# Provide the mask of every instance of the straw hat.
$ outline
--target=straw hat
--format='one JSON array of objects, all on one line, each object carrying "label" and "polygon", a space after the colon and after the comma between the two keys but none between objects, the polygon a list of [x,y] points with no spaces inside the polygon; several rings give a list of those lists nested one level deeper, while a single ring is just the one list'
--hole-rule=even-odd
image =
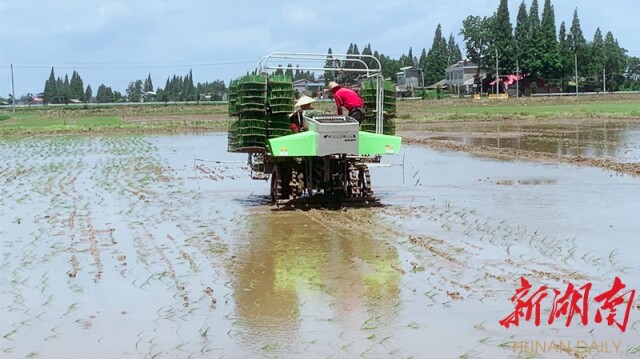
[{"label": "straw hat", "polygon": [[310,104],[316,102],[316,100],[308,96],[304,95],[297,100],[295,107],[300,107],[304,105]]},{"label": "straw hat", "polygon": [[340,86],[339,84],[333,81],[332,81],[328,83],[327,89],[326,91],[330,92],[334,89]]}]

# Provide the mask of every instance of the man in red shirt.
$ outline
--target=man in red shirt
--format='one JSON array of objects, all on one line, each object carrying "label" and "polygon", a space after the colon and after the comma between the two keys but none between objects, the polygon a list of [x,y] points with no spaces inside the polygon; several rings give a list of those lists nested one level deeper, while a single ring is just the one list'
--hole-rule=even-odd
[{"label": "man in red shirt", "polygon": [[333,94],[337,109],[337,114],[342,116],[343,112],[342,107],[346,108],[349,116],[357,120],[360,125],[365,118],[365,109],[363,100],[352,90],[344,88],[334,81],[329,82],[327,90]]}]

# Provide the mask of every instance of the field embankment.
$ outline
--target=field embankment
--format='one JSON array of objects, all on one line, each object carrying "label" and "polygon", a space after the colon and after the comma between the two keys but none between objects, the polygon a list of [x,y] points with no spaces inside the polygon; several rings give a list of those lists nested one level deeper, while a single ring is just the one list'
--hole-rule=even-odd
[{"label": "field embankment", "polygon": [[[19,108],[13,114],[10,109],[0,109],[0,135],[20,135],[74,133],[99,133],[158,132],[219,131],[227,129],[227,104],[129,104],[125,106],[119,105],[78,105]],[[415,124],[439,122],[469,121],[522,120],[577,119],[640,119],[640,94],[609,94],[607,95],[589,95],[574,97],[544,97],[509,99],[483,99],[479,100],[454,98],[442,100],[421,100],[397,101],[397,124]],[[315,108],[333,111],[334,107],[333,102],[317,102]]]},{"label": "field embankment", "polygon": [[143,132],[166,132],[226,130],[227,126],[227,106],[218,104],[201,104],[150,105],[146,104],[121,106],[100,106],[84,105],[20,108],[14,113],[7,110],[0,112],[0,119],[7,117],[4,121],[0,122],[0,135],[21,135],[44,134],[77,133],[116,133]]}]

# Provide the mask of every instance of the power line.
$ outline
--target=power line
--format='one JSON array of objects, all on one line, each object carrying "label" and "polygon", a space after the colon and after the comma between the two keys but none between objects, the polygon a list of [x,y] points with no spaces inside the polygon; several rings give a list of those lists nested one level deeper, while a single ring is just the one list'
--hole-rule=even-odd
[{"label": "power line", "polygon": [[[187,60],[179,61],[169,61],[153,60],[131,61],[98,62],[93,61],[83,62],[55,62],[59,65],[120,65],[143,64],[171,64],[175,65],[202,64],[233,61],[250,61],[257,60],[259,57],[250,57],[219,58],[202,61]],[[41,64],[46,66],[52,63],[48,61],[14,61],[13,63],[36,65]]]},{"label": "power line", "polygon": [[[105,70],[114,69],[141,68],[167,68],[190,67],[210,67],[241,64],[256,63],[258,62],[254,60],[252,61],[234,61],[226,62],[204,63],[189,63],[165,65],[141,64],[112,64],[108,65],[104,64],[84,65],[65,65],[61,66],[57,65],[24,65],[18,64],[14,65],[14,68],[30,69],[47,69],[53,67],[59,69],[101,69]],[[10,66],[6,66],[7,69]]]}]

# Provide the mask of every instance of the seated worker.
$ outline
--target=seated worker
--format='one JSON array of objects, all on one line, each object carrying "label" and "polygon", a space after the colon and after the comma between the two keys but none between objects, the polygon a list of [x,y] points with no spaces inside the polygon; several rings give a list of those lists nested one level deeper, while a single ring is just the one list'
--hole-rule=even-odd
[{"label": "seated worker", "polygon": [[342,107],[346,108],[349,116],[355,118],[361,125],[365,117],[366,111],[365,113],[364,103],[357,93],[350,89],[344,88],[335,82],[331,81],[328,85],[327,91],[333,94],[337,109],[337,115],[343,115]]},{"label": "seated worker", "polygon": [[301,109],[291,114],[290,119],[291,119],[291,123],[290,127],[293,133],[298,133],[302,131],[306,131],[307,130],[304,126],[303,120],[304,112],[311,109],[311,104],[315,102],[315,99],[305,95],[302,95],[298,100],[295,105],[295,107],[299,107]]}]

